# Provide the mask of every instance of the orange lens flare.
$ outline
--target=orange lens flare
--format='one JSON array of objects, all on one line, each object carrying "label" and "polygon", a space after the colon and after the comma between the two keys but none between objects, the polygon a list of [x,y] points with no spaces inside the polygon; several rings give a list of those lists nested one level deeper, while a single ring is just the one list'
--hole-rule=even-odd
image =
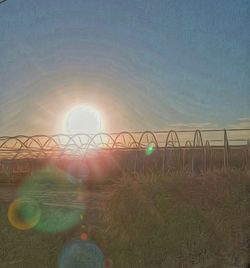
[{"label": "orange lens flare", "polygon": [[18,198],[11,203],[8,209],[8,219],[12,226],[20,230],[27,230],[32,228],[37,225],[40,219],[41,213],[41,211],[39,205],[34,200],[30,199],[22,198]]}]

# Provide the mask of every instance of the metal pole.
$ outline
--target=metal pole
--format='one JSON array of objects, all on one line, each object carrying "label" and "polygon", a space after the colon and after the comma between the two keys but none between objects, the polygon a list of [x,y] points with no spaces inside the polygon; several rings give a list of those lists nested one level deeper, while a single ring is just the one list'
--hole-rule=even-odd
[{"label": "metal pole", "polygon": [[225,128],[224,130],[224,168],[227,168],[229,164],[229,145],[228,141],[227,132]]}]

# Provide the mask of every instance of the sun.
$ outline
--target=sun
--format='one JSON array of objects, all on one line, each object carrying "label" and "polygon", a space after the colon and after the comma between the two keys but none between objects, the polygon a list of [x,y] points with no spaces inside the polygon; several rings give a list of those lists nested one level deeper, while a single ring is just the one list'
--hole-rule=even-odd
[{"label": "sun", "polygon": [[66,114],[64,122],[64,127],[66,132],[70,134],[82,133],[87,134],[95,134],[103,131],[104,130],[103,119],[101,114],[96,108],[89,106],[83,105],[79,105],[74,107]]}]

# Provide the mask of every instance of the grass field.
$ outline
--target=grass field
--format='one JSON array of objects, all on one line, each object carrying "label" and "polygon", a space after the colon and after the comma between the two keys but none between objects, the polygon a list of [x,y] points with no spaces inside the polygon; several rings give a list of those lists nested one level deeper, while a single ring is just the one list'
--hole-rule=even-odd
[{"label": "grass field", "polygon": [[[203,175],[188,176],[184,173],[174,172],[163,175],[155,173],[144,175],[125,175],[114,181],[92,190],[86,189],[86,208],[84,220],[88,226],[89,237],[102,249],[105,256],[113,258],[115,268],[167,268],[185,268],[211,267],[218,268],[245,267],[250,260],[250,173],[232,170],[227,172],[217,171]],[[80,221],[75,227],[63,232],[55,233],[47,233],[34,229],[22,231],[11,226],[7,217],[8,202],[1,202],[0,220],[0,267],[27,268],[57,267],[58,255],[65,242],[80,235]],[[60,196],[56,192],[54,196]]]}]

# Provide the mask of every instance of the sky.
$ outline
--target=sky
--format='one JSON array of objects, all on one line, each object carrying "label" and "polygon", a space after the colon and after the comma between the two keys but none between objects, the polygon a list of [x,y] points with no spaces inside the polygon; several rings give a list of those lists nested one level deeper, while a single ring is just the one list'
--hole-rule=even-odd
[{"label": "sky", "polygon": [[174,128],[199,128],[250,127],[250,1],[238,0],[203,0],[153,0],[76,0],[72,1],[60,0],[8,0],[0,4],[0,135],[35,134],[50,134],[63,132],[63,122],[68,111],[77,105],[87,105],[95,107],[103,116],[106,132],[153,130],[162,130]]}]

